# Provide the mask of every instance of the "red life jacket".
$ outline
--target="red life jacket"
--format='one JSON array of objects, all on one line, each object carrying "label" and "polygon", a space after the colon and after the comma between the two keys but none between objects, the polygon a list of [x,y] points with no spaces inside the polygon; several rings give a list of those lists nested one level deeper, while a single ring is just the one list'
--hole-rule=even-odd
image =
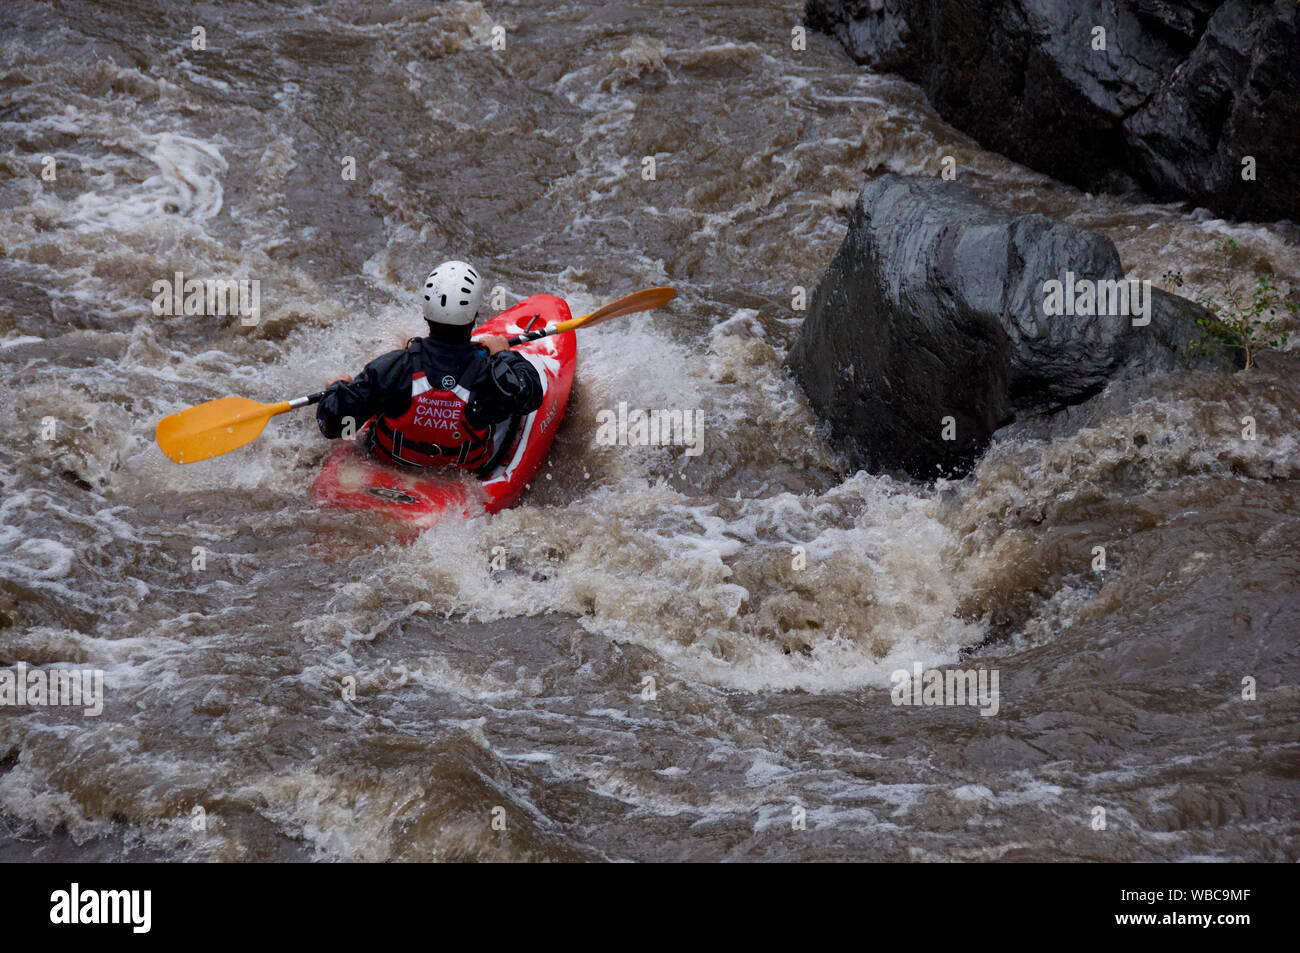
[{"label": "red life jacket", "polygon": [[476,471],[490,460],[493,450],[493,427],[478,429],[468,426],[465,415],[471,393],[449,376],[442,380],[451,389],[434,389],[422,370],[412,373],[412,399],[409,409],[397,419],[378,415],[372,427],[371,447],[380,457],[399,464],[423,467],[450,465]]}]

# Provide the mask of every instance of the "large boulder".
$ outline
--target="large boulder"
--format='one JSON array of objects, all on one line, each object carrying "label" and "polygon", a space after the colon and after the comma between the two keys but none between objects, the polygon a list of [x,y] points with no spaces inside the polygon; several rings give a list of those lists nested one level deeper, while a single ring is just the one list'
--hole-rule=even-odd
[{"label": "large boulder", "polygon": [[[1012,216],[985,206],[957,183],[887,174],[868,182],[859,195],[844,242],[818,287],[788,363],[852,468],[906,472],[925,480],[969,469],[998,428],[1027,415],[1050,413],[1098,394],[1111,379],[1208,363],[1187,355],[1187,345],[1201,336],[1196,320],[1207,312],[1191,302],[1145,285],[1124,314],[1109,294],[1087,306],[1089,282],[1117,293],[1124,277],[1118,253],[1109,238],[1035,214]],[[1080,313],[1062,313],[1067,296]]]},{"label": "large boulder", "polygon": [[[1136,187],[1161,200],[1188,200],[1233,218],[1300,220],[1300,14],[1296,0],[1184,0],[1138,0],[1126,3],[1098,3],[1094,0],[806,0],[807,23],[836,36],[855,60],[879,71],[896,72],[920,84],[943,117],[991,149],[1082,188],[1123,191]],[[1242,180],[1243,158],[1254,157],[1256,180]],[[1105,50],[1094,49],[1094,29],[1105,29]]]}]

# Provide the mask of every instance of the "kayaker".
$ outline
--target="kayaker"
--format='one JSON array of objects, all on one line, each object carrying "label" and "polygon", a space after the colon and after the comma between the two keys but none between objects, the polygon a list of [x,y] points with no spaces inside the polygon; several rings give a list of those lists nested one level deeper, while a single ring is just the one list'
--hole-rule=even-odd
[{"label": "kayaker", "polygon": [[540,374],[524,356],[509,349],[506,338],[493,335],[470,341],[487,284],[471,265],[454,259],[434,267],[420,291],[429,336],[411,339],[405,348],[374,358],[354,379],[345,375],[331,381],[316,411],[320,431],[331,440],[355,431],[373,418],[362,434],[364,445],[382,461],[416,467],[453,466],[476,471],[488,470],[510,434],[512,421],[539,408],[543,397]]}]

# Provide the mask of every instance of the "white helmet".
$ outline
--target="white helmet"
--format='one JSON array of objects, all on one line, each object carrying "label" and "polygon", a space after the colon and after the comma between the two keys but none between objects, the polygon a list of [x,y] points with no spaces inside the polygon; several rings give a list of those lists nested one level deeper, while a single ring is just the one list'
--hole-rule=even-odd
[{"label": "white helmet", "polygon": [[464,261],[452,260],[438,265],[428,276],[421,291],[423,308],[426,322],[457,326],[472,325],[475,321],[484,292],[485,284],[473,267]]}]

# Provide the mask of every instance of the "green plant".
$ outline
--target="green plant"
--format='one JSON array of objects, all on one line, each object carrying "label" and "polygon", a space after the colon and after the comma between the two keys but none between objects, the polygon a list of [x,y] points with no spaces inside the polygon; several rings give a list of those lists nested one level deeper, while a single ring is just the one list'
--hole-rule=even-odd
[{"label": "green plant", "polygon": [[[1276,283],[1275,276],[1270,273],[1257,276],[1253,289],[1247,291],[1233,286],[1229,277],[1225,279],[1221,297],[1211,293],[1201,296],[1196,300],[1211,314],[1197,319],[1203,331],[1199,342],[1194,342],[1189,349],[1193,353],[1207,354],[1218,348],[1243,349],[1247,369],[1253,367],[1256,354],[1262,349],[1284,347],[1288,342],[1288,335],[1284,328],[1284,311],[1294,316],[1300,311],[1300,303],[1290,300]],[[1218,244],[1217,252],[1225,271],[1230,276],[1238,244],[1233,238],[1226,238]]]}]

